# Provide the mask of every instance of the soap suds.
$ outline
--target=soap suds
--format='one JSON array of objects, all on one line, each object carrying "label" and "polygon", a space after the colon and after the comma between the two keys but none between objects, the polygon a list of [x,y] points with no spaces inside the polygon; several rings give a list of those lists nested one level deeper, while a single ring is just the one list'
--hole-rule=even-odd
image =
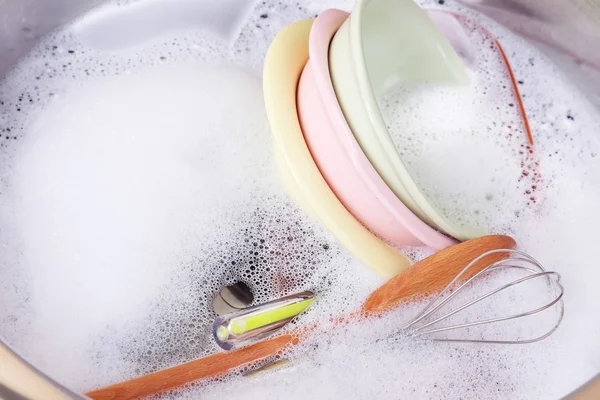
[{"label": "soap suds", "polygon": [[[275,168],[259,78],[264,55],[275,34],[289,22],[314,16],[330,6],[350,10],[351,1],[257,2],[230,39],[219,30],[200,30],[187,23],[130,48],[96,48],[78,36],[87,17],[110,15],[100,8],[73,25],[50,35],[0,84],[0,335],[42,369],[71,388],[82,392],[219,351],[210,336],[212,298],[222,286],[242,280],[253,289],[256,303],[301,290],[315,290],[319,299],[298,323],[309,324],[354,310],[383,281],[358,263],[320,225],[299,211],[283,190]],[[507,204],[487,208],[482,223],[494,231],[513,234],[521,248],[540,260],[546,268],[560,272],[565,289],[565,319],[558,332],[543,342],[525,346],[493,346],[431,342],[390,335],[423,304],[411,304],[381,319],[356,322],[315,335],[285,355],[293,360],[292,367],[244,378],[234,374],[165,396],[180,399],[223,396],[307,398],[556,398],[568,393],[600,370],[600,320],[595,306],[600,300],[595,284],[600,277],[592,263],[600,215],[596,204],[600,196],[598,112],[541,53],[490,20],[451,2],[423,1],[419,3],[459,11],[488,28],[500,40],[513,66],[530,122],[543,180],[535,208],[522,207],[522,189],[505,196],[488,183],[490,168],[475,169],[474,184],[464,189],[465,200],[480,196],[482,187]],[[522,334],[551,319],[551,315],[485,332],[491,335]],[[531,302],[546,291],[539,283],[507,300]],[[431,139],[431,135],[421,137],[436,152],[454,142]],[[508,185],[519,171],[509,165],[497,178]],[[441,121],[448,121],[464,110],[437,109]],[[492,144],[472,141],[461,151],[476,155],[479,144],[494,149]],[[110,6],[126,8],[143,2],[118,2]],[[451,177],[461,166],[452,164],[444,173]],[[525,209],[518,217],[505,210]],[[481,310],[474,309],[465,318],[476,317]],[[406,249],[413,256],[427,253]],[[174,3],[153,1],[169,8]]]}]

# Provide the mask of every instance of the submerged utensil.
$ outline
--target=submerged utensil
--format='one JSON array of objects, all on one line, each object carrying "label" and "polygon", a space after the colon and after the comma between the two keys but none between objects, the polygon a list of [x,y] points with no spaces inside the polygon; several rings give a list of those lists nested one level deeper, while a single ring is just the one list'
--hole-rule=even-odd
[{"label": "submerged utensil", "polygon": [[223,287],[221,291],[217,294],[213,300],[213,311],[218,315],[223,315],[247,308],[254,300],[254,295],[248,285],[243,282],[237,282],[231,285]]},{"label": "submerged utensil", "polygon": [[223,349],[228,350],[246,344],[250,341],[257,341],[273,334],[310,306],[313,300],[314,296],[312,292],[303,292],[298,294],[288,296],[272,301],[254,306],[225,315],[216,317],[213,326],[213,334],[218,345]]},{"label": "submerged utensil", "polygon": [[[362,318],[378,316],[410,300],[442,291],[441,296],[450,292],[455,294],[460,291],[454,286],[467,280],[472,283],[475,278],[483,278],[488,273],[517,263],[511,255],[517,254],[537,266],[530,264],[526,267],[534,271],[522,281],[545,276],[559,275],[555,273],[544,271],[540,264],[524,253],[512,251],[516,244],[511,237],[500,235],[492,235],[471,240],[443,250],[423,260],[389,280],[369,296],[361,309],[353,313],[340,317],[339,322],[345,323]],[[217,377],[242,366],[255,363],[267,359],[269,366],[282,351],[318,330],[318,326],[288,332],[230,352],[216,354],[147,375],[90,392],[86,395],[96,400],[113,399],[132,399],[168,390],[197,380]],[[407,327],[409,334],[432,333],[425,330],[415,331],[418,322],[420,327],[425,328],[427,318],[440,309],[438,299],[447,300],[438,296],[420,313],[413,319],[414,323]],[[549,335],[557,329],[559,322],[546,335],[533,339],[540,340]],[[531,310],[523,315],[508,317],[518,318],[543,310]],[[553,300],[553,304],[560,303],[562,294],[562,285],[559,297]],[[519,284],[513,281],[512,286]],[[491,323],[497,321],[484,321]],[[483,321],[472,321],[478,323]]]}]

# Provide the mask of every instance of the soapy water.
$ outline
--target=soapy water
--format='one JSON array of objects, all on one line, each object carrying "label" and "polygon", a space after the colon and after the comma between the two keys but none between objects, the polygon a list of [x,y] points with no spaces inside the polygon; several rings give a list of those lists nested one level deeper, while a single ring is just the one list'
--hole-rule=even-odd
[{"label": "soapy water", "polygon": [[[329,7],[352,8],[348,0],[321,2],[259,2],[251,7],[237,31],[201,30],[182,23],[182,31],[169,26],[150,40],[99,44],[91,33],[91,21],[113,20],[146,2],[114,3],[47,37],[0,85],[0,239],[3,249],[0,264],[0,335],[51,376],[81,392],[217,352],[210,333],[212,299],[222,286],[242,279],[253,289],[257,303],[302,290],[316,290],[319,300],[299,321],[302,325],[358,309],[369,293],[384,282],[350,256],[318,223],[301,213],[283,191],[275,169],[259,78],[263,58],[271,40],[283,26],[298,19],[309,18]],[[424,1],[420,4],[461,11],[492,31],[501,42],[513,66],[532,129],[541,172],[543,201],[517,215],[506,211],[512,204],[486,208],[483,223],[490,231],[513,234],[521,248],[564,276],[566,317],[560,329],[546,341],[528,346],[485,346],[428,342],[390,335],[423,304],[408,305],[385,318],[325,329],[286,355],[294,361],[291,368],[246,378],[233,375],[168,395],[177,398],[207,398],[244,393],[244,397],[329,398],[555,398],[570,391],[600,370],[600,320],[594,307],[600,300],[595,283],[599,275],[593,265],[594,237],[600,218],[596,205],[600,190],[598,113],[543,55],[498,25],[451,2]],[[502,174],[495,175],[504,185],[487,185],[491,168],[478,164],[470,170],[473,183],[452,179],[456,203],[481,196],[481,189],[508,204],[523,190]],[[413,151],[436,147],[447,172],[463,168],[444,151],[457,144],[440,136],[415,135]],[[553,318],[549,316],[496,327],[484,333],[503,337],[526,333]],[[488,306],[501,313],[507,301],[528,302],[545,295],[545,286],[537,284]],[[505,136],[483,130],[479,141],[463,141],[462,154],[475,154],[484,140],[506,149]],[[439,121],[465,122],[460,110],[436,107],[432,129],[442,125]],[[430,115],[429,103],[410,97],[415,115]],[[155,0],[146,4],[167,9],[174,3]],[[464,318],[472,319],[488,309],[474,308]],[[466,136],[466,130],[445,132]]]}]

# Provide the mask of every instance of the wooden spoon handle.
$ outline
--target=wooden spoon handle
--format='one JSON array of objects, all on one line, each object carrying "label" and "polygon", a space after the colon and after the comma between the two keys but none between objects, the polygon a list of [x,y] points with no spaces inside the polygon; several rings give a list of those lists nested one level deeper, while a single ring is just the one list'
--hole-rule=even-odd
[{"label": "wooden spoon handle", "polygon": [[224,374],[234,368],[272,356],[295,342],[293,335],[283,335],[247,346],[231,352],[219,353],[173,367],[159,371],[130,380],[89,392],[87,396],[95,400],[114,400],[135,399],[165,391],[202,379],[213,378]]},{"label": "wooden spoon handle", "polygon": [[[516,243],[511,237],[502,235],[490,235],[467,241],[438,252],[392,278],[376,290],[368,297],[363,306],[363,312],[370,313],[379,313],[390,309],[416,297],[438,292],[448,285],[467,264],[486,252],[491,250],[506,249],[515,249]],[[463,274],[464,281],[489,265],[506,257],[507,253],[495,253],[485,257],[476,263]]]}]

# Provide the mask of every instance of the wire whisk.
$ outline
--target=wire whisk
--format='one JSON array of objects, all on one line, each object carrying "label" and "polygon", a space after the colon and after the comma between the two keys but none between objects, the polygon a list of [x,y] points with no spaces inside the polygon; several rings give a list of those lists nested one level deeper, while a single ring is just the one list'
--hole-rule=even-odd
[{"label": "wire whisk", "polygon": [[[560,274],[553,271],[546,271],[538,261],[529,255],[521,251],[509,249],[498,249],[483,253],[472,261],[422,310],[401,328],[401,332],[411,337],[424,337],[441,332],[457,330],[527,317],[540,313],[556,305],[561,308],[555,325],[543,334],[530,339],[510,340],[491,340],[477,339],[445,338],[431,337],[434,341],[503,344],[526,344],[535,342],[545,339],[557,330],[562,321],[564,314],[564,303],[563,299],[564,289],[560,281]],[[553,298],[542,306],[526,311],[498,317],[483,319],[441,327],[437,327],[442,322],[470,307],[505,290],[534,279],[546,279],[550,287],[555,287]],[[459,294],[464,291],[466,286],[478,280],[495,271],[512,269],[523,271],[526,275],[496,288],[432,320],[428,321],[434,314],[440,310]],[[494,263],[483,269],[456,287],[454,286],[468,270],[480,260],[493,253],[509,253],[510,256]]]}]

